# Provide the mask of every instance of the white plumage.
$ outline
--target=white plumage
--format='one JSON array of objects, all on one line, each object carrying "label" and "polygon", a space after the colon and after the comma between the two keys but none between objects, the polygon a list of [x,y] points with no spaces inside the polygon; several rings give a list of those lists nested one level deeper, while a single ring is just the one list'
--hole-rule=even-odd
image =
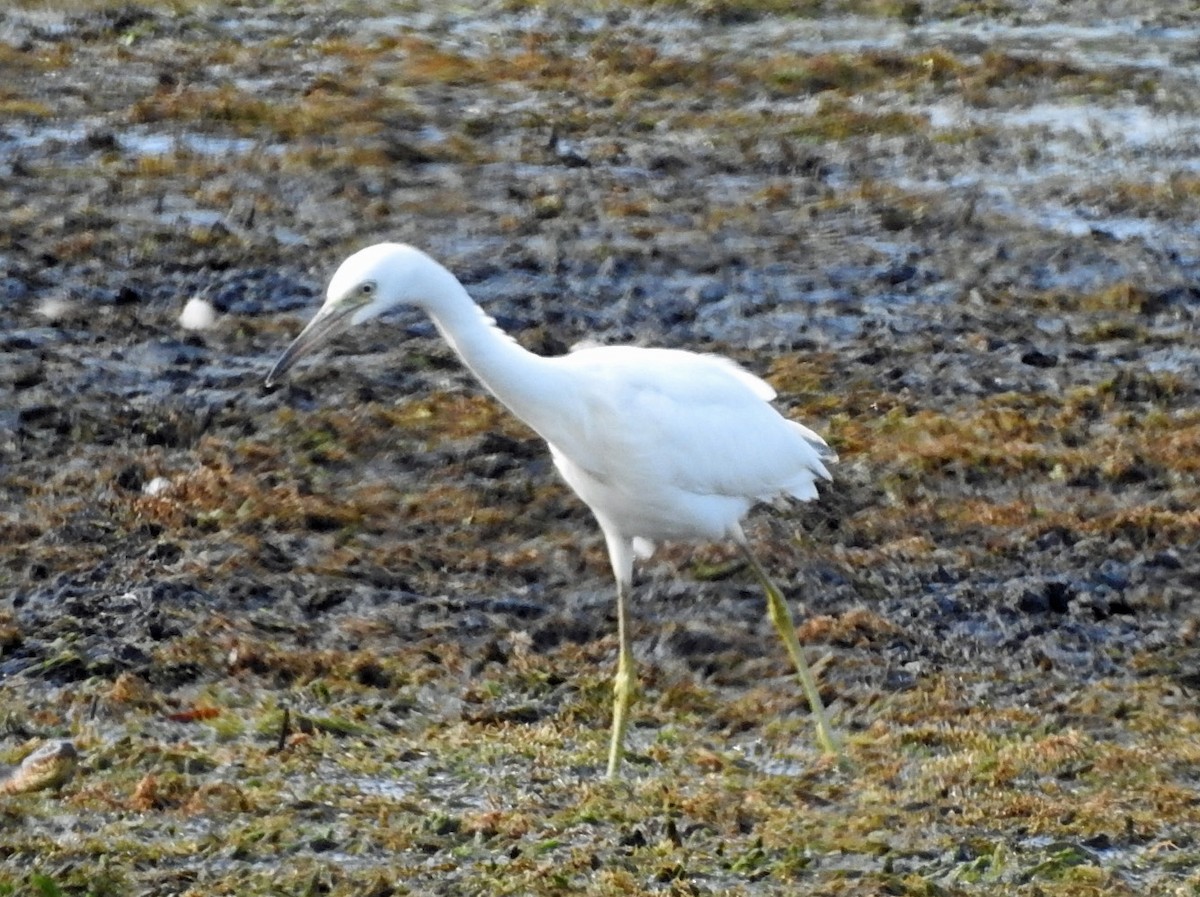
[{"label": "white plumage", "polygon": [[769,611],[793,658],[813,710],[824,747],[834,753],[837,747],[801,653],[785,602],[752,555],[740,524],[752,504],[785,495],[806,501],[817,497],[816,478],[830,479],[826,465],[837,457],[814,431],[781,416],[770,403],[776,393],[767,383],[723,357],[679,350],[605,346],[585,348],[560,357],[541,357],[526,350],[497,328],[450,272],[419,250],[400,244],[377,244],[353,254],[333,274],[323,307],[277,362],[266,382],[273,383],[301,356],[336,332],[404,304],[423,309],[462,360],[495,396],[548,442],[557,470],[594,513],[604,533],[618,587],[619,654],[609,774],[616,777],[621,760],[628,709],[634,686],[626,618],[634,555],[647,556],[659,540],[733,540],[740,546],[767,592]]},{"label": "white plumage", "polygon": [[775,394],[767,384],[723,358],[675,350],[622,347],[601,347],[582,350],[556,360],[563,376],[571,378],[578,402],[572,411],[538,432],[549,442],[555,462],[566,480],[602,520],[602,525],[626,538],[715,540],[737,537],[739,521],[754,502],[788,494],[804,500],[816,497],[814,477],[830,478],[823,461],[833,455],[813,432],[784,418],[766,401]]}]

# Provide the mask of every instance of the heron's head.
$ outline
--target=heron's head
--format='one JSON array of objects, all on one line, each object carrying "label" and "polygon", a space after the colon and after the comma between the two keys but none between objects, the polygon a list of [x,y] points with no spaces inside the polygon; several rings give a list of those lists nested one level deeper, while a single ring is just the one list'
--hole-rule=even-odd
[{"label": "heron's head", "polygon": [[444,269],[419,250],[403,244],[383,243],[365,248],[348,257],[338,268],[330,281],[323,306],[286,350],[269,373],[266,382],[268,386],[278,381],[299,359],[347,328],[371,319],[395,307],[406,305],[424,305],[436,291],[436,285],[431,282]]}]

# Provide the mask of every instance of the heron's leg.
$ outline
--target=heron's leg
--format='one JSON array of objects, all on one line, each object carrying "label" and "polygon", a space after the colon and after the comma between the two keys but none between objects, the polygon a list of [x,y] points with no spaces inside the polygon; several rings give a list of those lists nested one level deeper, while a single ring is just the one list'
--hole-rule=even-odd
[{"label": "heron's leg", "polygon": [[840,745],[833,732],[815,682],[805,660],[795,632],[795,624],[785,599],[766,573],[746,542],[739,540],[738,544],[766,593],[769,617],[782,638],[796,668],[799,679],[808,701],[817,726],[818,738],[825,752],[832,755],[840,755]]},{"label": "heron's leg", "polygon": [[618,779],[624,748],[624,738],[628,723],[628,712],[636,687],[634,661],[629,641],[628,620],[628,598],[631,587],[630,580],[618,577],[617,582],[617,597],[619,649],[617,670],[614,682],[613,720],[607,774],[610,780]]}]

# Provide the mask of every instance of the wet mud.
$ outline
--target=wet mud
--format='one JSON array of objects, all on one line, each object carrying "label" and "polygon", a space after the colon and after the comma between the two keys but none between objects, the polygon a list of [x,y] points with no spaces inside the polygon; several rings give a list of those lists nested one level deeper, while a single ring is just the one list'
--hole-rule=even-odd
[{"label": "wet mud", "polygon": [[[768,3],[493,4],[476,15],[431,5],[86,4],[63,11],[22,3],[0,15],[0,685],[12,764],[39,738],[74,737],[81,763],[65,793],[3,814],[20,836],[0,852],[14,884],[39,864],[72,894],[82,861],[66,834],[78,825],[95,836],[124,811],[166,815],[195,856],[192,878],[113,868],[114,893],[225,892],[300,870],[327,893],[408,892],[393,864],[457,855],[437,893],[534,892],[533,840],[587,893],[649,891],[776,893],[801,881],[811,893],[916,893],[918,879],[955,893],[987,893],[981,878],[1080,894],[1086,868],[1114,894],[1197,884],[1194,867],[1145,858],[1148,845],[1195,860],[1198,535],[1200,100],[1194,17],[1168,3],[1100,13],[1090,4],[853,4],[795,14]],[[364,326],[269,390],[265,372],[319,303],[326,279],[343,255],[383,238],[415,243],[441,260],[522,345],[555,354],[582,340],[663,345],[728,354],[773,383],[785,412],[822,433],[842,457],[819,503],[755,511],[748,531],[788,595],[862,779],[821,779],[804,709],[752,578],[729,546],[667,546],[639,569],[633,634],[644,688],[631,743],[644,800],[659,775],[687,790],[722,769],[756,782],[807,782],[832,809],[870,782],[902,792],[924,841],[901,820],[863,828],[861,846],[809,841],[805,857],[788,852],[797,835],[765,811],[743,825],[692,794],[695,857],[649,863],[637,842],[688,839],[592,803],[594,837],[555,821],[580,794],[540,785],[559,805],[463,798],[547,774],[584,789],[599,778],[615,639],[613,588],[601,538],[585,507],[557,480],[541,442],[482,393],[423,319],[401,316]],[[1178,725],[1145,756],[1145,781],[1062,814],[1013,811],[1013,825],[955,817],[955,792],[988,807],[1004,786],[1047,794],[1137,743],[1163,717]],[[236,770],[284,757],[305,834],[295,870],[272,868],[258,829],[231,855],[193,817],[275,819]],[[380,804],[397,841],[366,849],[313,808],[365,794]],[[946,786],[969,749],[1021,768],[1014,779]],[[216,311],[211,328],[185,330],[179,314],[195,298]],[[328,744],[373,755],[384,769],[337,767]],[[696,859],[721,839],[750,839],[744,859]],[[1060,767],[986,744],[1042,744]],[[221,709],[179,722],[168,718],[194,707]],[[969,718],[986,734],[951,736]],[[1004,865],[995,844],[1028,859]],[[172,849],[127,832],[145,851]],[[485,865],[504,853],[509,878]],[[53,821],[64,799],[76,823]]]}]

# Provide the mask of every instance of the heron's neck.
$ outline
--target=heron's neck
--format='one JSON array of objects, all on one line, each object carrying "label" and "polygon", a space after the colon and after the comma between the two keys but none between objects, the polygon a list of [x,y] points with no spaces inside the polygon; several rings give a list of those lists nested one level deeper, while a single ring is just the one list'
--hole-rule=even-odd
[{"label": "heron's neck", "polygon": [[558,372],[550,359],[539,356],[522,347],[506,333],[476,304],[458,281],[446,271],[448,279],[436,305],[428,310],[431,318],[442,336],[482,384],[515,414],[542,435],[565,413],[560,406],[563,393]]}]

